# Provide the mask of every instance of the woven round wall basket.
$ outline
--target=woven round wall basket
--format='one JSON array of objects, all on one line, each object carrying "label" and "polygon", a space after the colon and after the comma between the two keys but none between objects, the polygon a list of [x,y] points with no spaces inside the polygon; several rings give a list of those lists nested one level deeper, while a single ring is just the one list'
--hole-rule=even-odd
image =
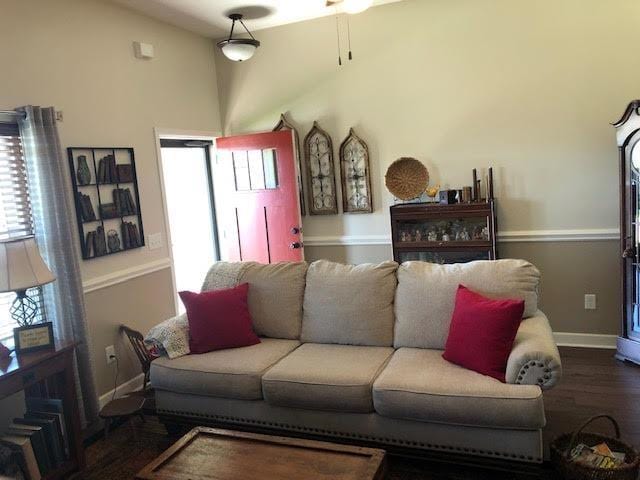
[{"label": "woven round wall basket", "polygon": [[[608,415],[597,415],[590,418],[575,432],[561,435],[550,443],[551,461],[556,471],[563,480],[637,480],[640,464],[640,457],[634,448],[620,440],[620,429],[615,419]],[[572,449],[579,443],[583,443],[589,446],[593,446],[605,441],[612,451],[625,452],[625,463],[618,467],[607,469],[594,467],[569,460],[568,456]],[[615,438],[610,437],[595,433],[587,433],[582,431],[591,423],[598,418],[605,418],[611,422],[615,431]]]},{"label": "woven round wall basket", "polygon": [[385,175],[385,184],[390,193],[400,200],[411,200],[421,195],[427,187],[429,182],[429,174],[427,169],[419,160],[409,157],[402,157],[392,163],[389,167]]}]

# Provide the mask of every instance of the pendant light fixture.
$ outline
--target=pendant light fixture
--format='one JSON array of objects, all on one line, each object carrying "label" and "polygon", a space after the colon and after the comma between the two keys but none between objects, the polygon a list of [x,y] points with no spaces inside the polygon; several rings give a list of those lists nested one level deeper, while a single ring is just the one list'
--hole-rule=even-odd
[{"label": "pendant light fixture", "polygon": [[[255,39],[242,20],[243,14],[233,13],[228,16],[232,21],[230,33],[228,38],[217,43],[217,45],[228,59],[239,62],[250,59],[260,45],[259,41]],[[233,38],[234,29],[236,21],[242,25],[251,38]]]}]

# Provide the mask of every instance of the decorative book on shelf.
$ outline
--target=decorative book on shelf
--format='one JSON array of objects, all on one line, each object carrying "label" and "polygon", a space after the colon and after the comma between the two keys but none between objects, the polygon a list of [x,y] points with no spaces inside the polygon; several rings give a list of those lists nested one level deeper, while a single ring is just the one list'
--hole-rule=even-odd
[{"label": "decorative book on shelf", "polygon": [[69,147],[67,151],[73,186],[79,234],[83,259],[91,259],[145,246],[133,147]]}]

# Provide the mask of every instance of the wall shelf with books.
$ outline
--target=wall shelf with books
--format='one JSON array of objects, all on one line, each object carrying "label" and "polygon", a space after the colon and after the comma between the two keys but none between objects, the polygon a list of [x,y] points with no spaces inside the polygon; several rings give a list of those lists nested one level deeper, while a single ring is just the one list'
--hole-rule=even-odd
[{"label": "wall shelf with books", "polygon": [[106,256],[145,246],[133,147],[69,147],[67,151],[73,186],[78,228],[83,260]]}]

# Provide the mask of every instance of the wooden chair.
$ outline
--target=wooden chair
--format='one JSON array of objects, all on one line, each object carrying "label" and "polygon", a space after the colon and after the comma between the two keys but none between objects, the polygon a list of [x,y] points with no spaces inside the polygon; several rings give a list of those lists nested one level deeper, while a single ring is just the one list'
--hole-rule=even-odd
[{"label": "wooden chair", "polygon": [[138,331],[132,329],[124,325],[120,325],[120,332],[125,334],[128,338],[139,361],[144,375],[143,387],[142,392],[146,391],[149,380],[149,375],[151,363],[154,358],[149,351],[144,343],[144,336]]}]

